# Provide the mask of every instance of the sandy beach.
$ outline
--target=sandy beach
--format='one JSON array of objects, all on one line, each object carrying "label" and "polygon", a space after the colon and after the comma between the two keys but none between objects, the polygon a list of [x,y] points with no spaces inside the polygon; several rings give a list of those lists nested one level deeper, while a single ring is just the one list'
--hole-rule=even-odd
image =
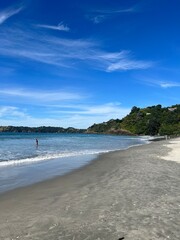
[{"label": "sandy beach", "polygon": [[141,146],[131,148],[127,150],[113,152],[101,155],[97,160],[82,168],[64,176],[49,180],[27,187],[17,189],[0,195],[0,239],[5,240],[19,239],[24,240],[113,240],[123,239],[128,240],[163,240],[165,239],[180,240],[180,230],[179,226],[180,220],[180,139],[177,138],[173,140],[161,141]]}]

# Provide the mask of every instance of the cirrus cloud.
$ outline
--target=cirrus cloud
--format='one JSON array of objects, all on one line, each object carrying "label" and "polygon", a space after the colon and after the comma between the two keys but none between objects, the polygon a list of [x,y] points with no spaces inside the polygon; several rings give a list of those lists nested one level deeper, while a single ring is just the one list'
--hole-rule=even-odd
[{"label": "cirrus cloud", "polygon": [[49,25],[37,24],[36,26],[41,28],[45,28],[53,30],[63,31],[67,32],[71,30],[70,29],[66,24],[65,26],[63,22],[60,22],[57,26]]},{"label": "cirrus cloud", "polygon": [[151,62],[144,60],[138,60],[131,57],[131,52],[125,50],[110,52],[103,50],[103,46],[99,42],[87,39],[71,39],[63,38],[52,36],[47,33],[38,32],[33,29],[13,29],[7,28],[5,29],[0,29],[1,38],[0,39],[0,49],[1,55],[10,58],[16,59],[16,61],[23,59],[26,59],[30,61],[40,62],[41,64],[45,64],[57,67],[66,68],[74,68],[78,69],[81,64],[85,65],[94,69],[106,72],[123,71],[131,70],[136,69],[143,69],[150,68],[153,64]]},{"label": "cirrus cloud", "polygon": [[[114,118],[114,119],[121,118],[128,114],[131,110],[128,108],[122,107],[120,103],[116,103],[110,102],[112,103],[106,103],[98,105],[94,104],[90,105],[82,105],[84,104],[79,105],[75,104],[67,105],[62,105],[56,106],[50,105],[49,107],[45,106],[40,109],[38,107],[36,114],[33,113],[33,115],[26,109],[22,109],[21,107],[7,106],[0,106],[0,126],[6,126],[10,125],[17,126],[28,126],[32,127],[43,126],[58,126],[65,127],[86,128],[96,123],[100,123],[108,120]],[[34,111],[36,111],[36,107],[34,105]],[[41,117],[45,115],[47,117]]]},{"label": "cirrus cloud", "polygon": [[17,7],[19,8],[15,7],[13,8],[9,8],[4,10],[0,12],[0,24],[2,24],[8,19],[14,15],[19,13],[23,8],[24,7]]},{"label": "cirrus cloud", "polygon": [[23,89],[1,89],[0,91],[1,97],[9,98],[12,97],[24,99],[28,100],[29,98],[31,101],[35,100],[33,101],[48,102],[61,101],[74,100],[78,100],[84,98],[81,94],[72,92],[62,91],[64,90],[58,91],[39,91],[32,89],[33,90]]}]

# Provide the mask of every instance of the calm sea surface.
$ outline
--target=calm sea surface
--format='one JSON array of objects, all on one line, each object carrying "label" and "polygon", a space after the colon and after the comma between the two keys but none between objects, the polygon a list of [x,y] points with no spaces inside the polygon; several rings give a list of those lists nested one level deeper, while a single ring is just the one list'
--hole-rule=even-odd
[{"label": "calm sea surface", "polygon": [[[60,175],[64,175],[64,174],[87,164],[91,161],[96,158],[98,154],[116,150],[125,149],[135,145],[139,145],[147,143],[148,138],[139,137],[119,136],[87,134],[45,134],[23,133],[0,133],[0,192],[2,192],[19,187],[28,185],[40,181]],[[38,148],[35,141],[37,137],[39,143]]]}]

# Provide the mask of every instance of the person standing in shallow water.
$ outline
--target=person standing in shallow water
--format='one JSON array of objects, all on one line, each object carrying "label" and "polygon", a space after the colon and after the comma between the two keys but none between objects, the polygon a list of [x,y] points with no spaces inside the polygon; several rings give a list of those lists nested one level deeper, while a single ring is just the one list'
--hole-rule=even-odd
[{"label": "person standing in shallow water", "polygon": [[36,147],[38,147],[38,139],[36,137]]}]

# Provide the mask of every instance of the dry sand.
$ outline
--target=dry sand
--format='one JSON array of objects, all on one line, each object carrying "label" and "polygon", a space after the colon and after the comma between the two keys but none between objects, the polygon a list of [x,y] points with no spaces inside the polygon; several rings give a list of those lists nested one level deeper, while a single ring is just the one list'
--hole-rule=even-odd
[{"label": "dry sand", "polygon": [[162,240],[167,239],[176,240],[180,240],[180,164],[174,161],[164,161],[163,158],[173,160],[173,152],[179,142],[179,139],[177,144],[169,141],[154,142],[150,144],[121,151],[101,155],[98,159],[87,166],[65,176],[50,180],[27,187],[8,192],[0,195],[0,240],[6,240],[14,239],[29,240],[116,240],[120,239],[131,240]]},{"label": "dry sand", "polygon": [[170,148],[171,150],[168,154],[168,155],[163,157],[164,160],[168,160],[175,161],[179,163],[180,163],[180,138],[175,138],[177,139],[174,139],[168,142],[168,144],[163,144],[166,146]]}]

